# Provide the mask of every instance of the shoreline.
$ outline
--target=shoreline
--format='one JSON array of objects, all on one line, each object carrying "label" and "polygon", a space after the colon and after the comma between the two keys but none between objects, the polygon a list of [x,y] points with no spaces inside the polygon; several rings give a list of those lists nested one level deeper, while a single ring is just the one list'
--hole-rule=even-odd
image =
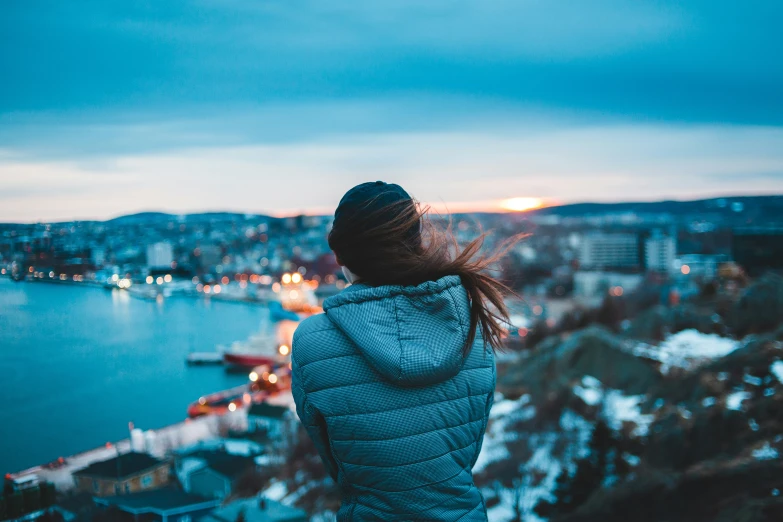
[{"label": "shoreline", "polygon": [[[117,287],[108,287],[103,283],[95,281],[74,281],[70,279],[62,280],[55,278],[32,280],[25,278],[21,280],[14,280],[8,274],[0,275],[0,279],[6,279],[14,283],[25,284],[38,284],[63,285],[75,287],[84,286],[91,288],[103,289],[109,291],[120,291],[127,292],[129,296],[141,300],[156,301],[157,297],[139,295],[126,289]],[[203,294],[184,292],[176,292],[168,296],[164,296],[160,293],[164,300],[174,297],[183,297],[195,299],[212,300],[229,303],[246,304],[261,306],[266,306],[269,302],[249,297],[236,297],[226,294]],[[138,285],[151,286],[141,283]]]}]

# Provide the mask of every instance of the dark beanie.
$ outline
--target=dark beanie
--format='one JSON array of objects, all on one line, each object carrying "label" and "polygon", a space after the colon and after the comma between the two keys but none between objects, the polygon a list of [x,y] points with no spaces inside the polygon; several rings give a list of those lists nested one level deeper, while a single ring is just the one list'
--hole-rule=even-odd
[{"label": "dark beanie", "polygon": [[[414,206],[415,202],[403,188],[396,184],[378,181],[362,183],[352,188],[341,199],[335,212],[332,230],[330,237],[330,245],[348,264],[350,259],[354,257],[351,253],[357,254],[356,249],[359,245],[352,245],[346,249],[356,236],[373,229],[380,228],[394,220],[403,212],[407,205]],[[406,242],[410,241],[414,243],[420,242],[420,223],[410,228]],[[337,252],[344,249],[355,251],[350,253],[346,251]],[[354,267],[348,267],[355,272]]]},{"label": "dark beanie", "polygon": [[395,205],[407,201],[413,203],[411,196],[399,185],[380,181],[363,183],[351,188],[341,199],[335,212],[333,228],[349,228],[367,230],[382,226],[395,218],[394,211],[400,208]]}]

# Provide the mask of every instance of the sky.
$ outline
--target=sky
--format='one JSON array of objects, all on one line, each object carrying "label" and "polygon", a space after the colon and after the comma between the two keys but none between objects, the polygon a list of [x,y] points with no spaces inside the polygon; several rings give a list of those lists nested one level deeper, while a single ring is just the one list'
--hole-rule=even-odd
[{"label": "sky", "polygon": [[221,210],[274,214],[331,213],[344,192],[356,183],[380,179],[401,184],[419,200],[445,210],[495,210],[506,198],[535,197],[550,203],[676,199],[783,193],[783,39],[779,30],[783,4],[776,0],[741,2],[722,0],[475,0],[374,0],[370,2],[299,0],[202,0],[186,2],[87,0],[77,2],[5,0],[0,7],[0,221],[103,219],[140,211],[192,212]]}]

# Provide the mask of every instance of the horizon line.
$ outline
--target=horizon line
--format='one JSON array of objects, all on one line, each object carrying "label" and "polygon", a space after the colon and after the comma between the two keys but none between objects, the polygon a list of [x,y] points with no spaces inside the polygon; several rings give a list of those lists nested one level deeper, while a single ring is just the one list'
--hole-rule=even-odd
[{"label": "horizon line", "polygon": [[[470,202],[458,202],[422,203],[438,214],[530,214],[541,210],[579,205],[595,205],[650,204],[671,202],[684,203],[736,198],[766,198],[783,197],[783,193],[717,194],[700,198],[668,198],[651,200],[639,199],[631,199],[607,201],[582,201],[564,202],[549,198],[541,198],[542,206],[524,210],[514,210],[502,207],[501,203],[507,199]],[[157,209],[142,209],[108,217],[79,217],[67,219],[19,221],[0,221],[0,225],[28,225],[85,222],[107,222],[141,214],[160,214],[174,216],[187,216],[203,214],[229,214],[272,217],[278,219],[301,216],[331,216],[335,208],[323,206],[306,209],[286,209],[274,212],[249,212],[240,210],[216,209],[190,210],[186,212],[169,211]],[[486,203],[494,203],[488,207]]]}]

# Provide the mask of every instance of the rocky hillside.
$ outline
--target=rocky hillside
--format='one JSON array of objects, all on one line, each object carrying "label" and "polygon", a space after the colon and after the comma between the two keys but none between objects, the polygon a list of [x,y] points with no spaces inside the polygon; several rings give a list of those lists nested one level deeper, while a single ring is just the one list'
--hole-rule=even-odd
[{"label": "rocky hillside", "polygon": [[783,519],[783,384],[783,330],[736,340],[686,329],[656,345],[625,339],[598,328],[592,327],[543,342],[532,355],[501,368],[497,390],[505,396],[496,403],[476,475],[489,503],[491,520],[615,521],[762,521]]}]

